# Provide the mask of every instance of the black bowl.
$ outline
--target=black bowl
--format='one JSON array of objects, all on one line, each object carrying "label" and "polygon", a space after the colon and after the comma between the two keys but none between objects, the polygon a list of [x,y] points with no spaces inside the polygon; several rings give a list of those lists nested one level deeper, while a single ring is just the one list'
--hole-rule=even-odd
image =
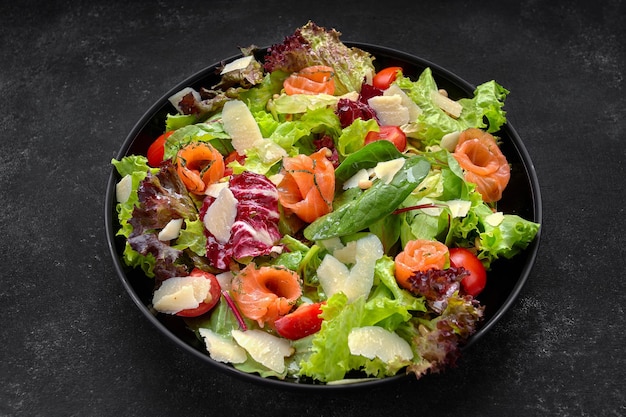
[{"label": "black bowl", "polygon": [[[329,389],[364,388],[408,377],[403,375],[344,385],[328,385],[289,380],[284,381],[242,372],[229,365],[212,360],[209,356],[203,343],[196,338],[195,334],[187,329],[182,319],[164,314],[155,315],[149,307],[152,298],[153,280],[145,276],[141,270],[131,269],[124,264],[122,258],[124,240],[116,235],[119,228],[116,211],[115,186],[120,177],[113,168],[107,186],[105,205],[105,224],[109,248],[118,275],[134,302],[152,324],[183,350],[190,353],[220,371],[254,382],[278,386],[282,388]],[[540,232],[525,251],[510,260],[500,259],[493,263],[487,286],[478,298],[485,307],[484,321],[465,346],[464,351],[490,330],[514,303],[529,276],[538,252]],[[517,214],[528,220],[541,223],[542,213],[540,190],[536,174],[530,157],[519,136],[510,124],[505,124],[497,134],[502,140],[502,150],[511,165],[511,179],[497,208],[506,213]],[[175,86],[153,105],[136,124],[124,142],[116,158],[120,159],[126,155],[135,154],[145,154],[151,142],[163,132],[166,114],[176,112],[167,98],[185,87],[200,88],[215,85],[218,81],[217,69],[223,62],[205,68]],[[472,97],[475,87],[452,73],[431,62],[405,53],[379,46],[364,43],[346,42],[346,44],[366,50],[377,58],[374,62],[377,67],[400,66],[406,76],[416,79],[425,68],[430,67],[439,87],[447,90],[450,98]],[[266,50],[260,49],[257,58],[261,60]],[[229,62],[241,56],[237,55],[223,60]]]}]

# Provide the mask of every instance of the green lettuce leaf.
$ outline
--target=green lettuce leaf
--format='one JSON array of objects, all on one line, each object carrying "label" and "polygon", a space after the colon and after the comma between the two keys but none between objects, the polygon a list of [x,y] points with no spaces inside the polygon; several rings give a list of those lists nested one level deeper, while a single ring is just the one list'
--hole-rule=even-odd
[{"label": "green lettuce leaf", "polygon": [[189,115],[183,114],[169,114],[166,116],[165,127],[166,125],[165,131],[171,131],[176,130],[189,125],[196,123],[197,118],[194,114]]},{"label": "green lettuce leaf", "polygon": [[401,369],[411,364],[411,361],[399,361],[385,362],[378,358],[371,359],[358,355],[351,355],[348,343],[348,335],[352,329],[367,326],[379,326],[393,332],[414,318],[412,312],[422,312],[426,310],[424,299],[399,288],[393,275],[393,260],[385,256],[376,263],[375,279],[379,282],[368,299],[362,297],[349,304],[344,293],[336,293],[328,299],[326,305],[322,307],[324,320],[321,330],[313,337],[309,355],[304,357],[300,365],[300,374],[318,379],[326,382],[344,379],[350,371],[361,370],[370,376],[381,377],[394,375]]},{"label": "green lettuce leaf", "polygon": [[196,220],[184,219],[185,227],[181,229],[179,236],[172,247],[179,250],[189,249],[200,256],[206,256],[206,246],[207,240],[204,234],[204,225],[201,219],[197,218]]},{"label": "green lettuce leaf", "polygon": [[328,299],[326,304],[322,308],[324,320],[320,331],[314,337],[312,343],[312,354],[300,364],[300,375],[308,376],[323,382],[333,381],[343,379],[347,372],[359,365],[350,353],[348,345],[348,335],[351,329],[360,326],[363,308],[365,301],[362,297],[349,304],[346,296],[342,293],[337,293]]},{"label": "green lettuce leaf", "polygon": [[282,94],[280,96],[272,101],[272,109],[281,114],[296,114],[305,113],[308,111],[328,107],[335,107],[339,99],[339,97],[326,94],[296,94],[292,95]]},{"label": "green lettuce leaf", "polygon": [[481,225],[485,230],[479,234],[478,256],[483,262],[488,264],[501,257],[509,259],[528,247],[527,246],[532,242],[539,230],[540,225],[524,219],[519,216],[511,214],[504,214],[502,222],[496,226],[491,225],[484,219],[490,215],[486,213],[481,219]]},{"label": "green lettuce leaf", "polygon": [[[462,105],[462,111],[460,117],[456,119],[447,114],[432,101],[431,94],[439,89],[430,68],[426,68],[415,82],[401,75],[396,80],[397,85],[406,92],[409,97],[423,110],[415,124],[416,129],[412,132],[412,136],[420,139],[425,146],[437,145],[445,134],[464,130],[471,127],[484,129],[490,132],[497,132],[506,121],[505,113],[503,109],[504,101],[509,91],[494,81],[487,82],[478,86],[475,90],[472,98],[463,98],[457,101]],[[486,118],[489,123],[484,123]]]},{"label": "green lettuce leaf", "polygon": [[288,73],[281,71],[276,71],[271,73],[267,73],[264,77],[261,83],[254,87],[239,93],[238,99],[246,103],[252,113],[259,111],[264,111],[266,107],[275,94],[280,93],[284,81],[290,73]]},{"label": "green lettuce leaf", "polygon": [[338,136],[341,129],[338,117],[334,113],[332,108],[319,108],[308,112],[297,119],[280,122],[274,119],[271,114],[264,112],[257,112],[253,114],[260,128],[263,135],[267,140],[262,142],[262,147],[249,148],[246,153],[246,158],[243,164],[235,162],[230,164],[236,174],[246,170],[266,175],[273,173],[279,169],[281,158],[267,158],[267,154],[275,154],[276,149],[283,151],[289,156],[294,156],[302,153],[309,154],[315,151],[313,141],[316,136],[327,134],[331,136]]},{"label": "green lettuce leaf", "polygon": [[164,147],[164,160],[170,159],[174,160],[178,151],[187,145],[193,142],[208,142],[219,151],[223,155],[228,155],[233,149],[230,138],[225,132],[220,119],[221,113],[217,114],[205,122],[184,126],[174,131],[166,140]]},{"label": "green lettuce leaf", "polygon": [[128,238],[134,229],[130,222],[135,207],[139,205],[139,201],[137,191],[140,184],[145,178],[150,170],[155,174],[159,169],[149,167],[146,156],[131,155],[125,157],[120,160],[113,159],[111,162],[122,178],[129,174],[132,182],[131,192],[129,198],[123,203],[117,203],[116,208],[118,216],[118,220],[121,226],[117,233],[118,236],[122,236],[126,237],[124,250],[122,255],[125,263],[132,268],[138,267],[142,269],[146,275],[150,277],[154,276],[155,258],[149,253],[146,257],[134,250],[128,242]]},{"label": "green lettuce leaf", "polygon": [[345,128],[343,130],[337,141],[337,150],[342,157],[345,157],[363,148],[365,138],[368,132],[374,130],[378,130],[378,124],[375,119],[370,119],[366,121],[358,117],[354,122]]},{"label": "green lettuce leaf", "polygon": [[[286,121],[279,124],[268,138],[273,141],[285,149],[289,153],[293,146],[296,146],[301,139],[306,138],[312,139],[311,134],[327,134],[333,137],[339,136],[341,129],[339,119],[331,107],[322,107],[310,111],[304,114],[298,119],[291,121]],[[304,147],[313,150],[310,144]],[[301,152],[296,149],[296,154]]]},{"label": "green lettuce leaf", "polygon": [[[494,225],[488,220],[493,213],[492,207],[485,203],[473,184],[464,180],[462,171],[455,158],[448,151],[443,150],[436,152],[422,154],[432,163],[439,162],[424,180],[402,204],[403,208],[418,207],[426,200],[442,209],[437,215],[427,208],[410,210],[401,214],[400,239],[404,246],[409,240],[422,239],[438,240],[449,246],[472,247],[476,246],[478,257],[488,269],[492,262],[501,257],[510,258],[528,246],[539,230],[539,225],[515,215],[505,214],[501,223]],[[454,200],[470,202],[469,211],[463,216],[453,216],[449,204]]]}]

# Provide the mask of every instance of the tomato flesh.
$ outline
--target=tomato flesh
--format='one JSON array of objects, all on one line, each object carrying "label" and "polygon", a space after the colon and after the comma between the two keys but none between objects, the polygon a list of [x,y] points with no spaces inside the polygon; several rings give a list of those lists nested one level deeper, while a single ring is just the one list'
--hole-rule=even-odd
[{"label": "tomato flesh", "polygon": [[452,248],[449,250],[450,262],[451,266],[464,268],[469,274],[462,279],[461,284],[461,288],[463,292],[472,296],[475,297],[482,292],[486,285],[486,271],[480,260],[470,251],[464,248]]},{"label": "tomato flesh", "polygon": [[322,303],[315,303],[311,304],[304,304],[298,307],[295,311],[284,316],[276,320],[274,324],[276,331],[283,337],[292,340],[296,340],[318,332],[321,327],[323,319],[319,316],[322,312],[321,307]]},{"label": "tomato flesh", "polygon": [[407,145],[407,139],[405,133],[397,126],[380,126],[379,132],[371,131],[366,135],[365,142],[366,145],[372,142],[380,140],[386,140],[394,144],[394,146],[401,152],[405,152]]},{"label": "tomato flesh", "polygon": [[201,303],[195,308],[183,310],[175,314],[178,316],[185,317],[196,317],[206,313],[212,309],[216,305],[220,298],[221,294],[221,288],[217,279],[213,274],[201,270],[195,267],[189,275],[192,276],[202,276],[211,281],[210,290],[210,301]]},{"label": "tomato flesh", "polygon": [[387,67],[378,72],[373,78],[372,82],[373,86],[382,90],[386,90],[397,78],[397,73],[403,69],[400,67]]},{"label": "tomato flesh", "polygon": [[146,155],[148,160],[148,164],[152,167],[158,167],[163,160],[164,156],[164,147],[166,140],[174,131],[169,131],[159,136],[149,147]]}]

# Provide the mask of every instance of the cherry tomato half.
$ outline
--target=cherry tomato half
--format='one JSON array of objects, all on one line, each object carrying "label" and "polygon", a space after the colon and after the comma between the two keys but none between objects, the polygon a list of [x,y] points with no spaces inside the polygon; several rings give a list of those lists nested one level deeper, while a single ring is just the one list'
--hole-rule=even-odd
[{"label": "cherry tomato half", "polygon": [[486,271],[480,260],[470,251],[464,248],[449,248],[450,263],[453,267],[462,267],[470,273],[461,280],[461,287],[464,292],[475,297],[482,292],[486,285]]},{"label": "cherry tomato half", "polygon": [[147,154],[148,164],[152,167],[158,167],[163,160],[164,156],[164,145],[167,138],[175,131],[168,131],[160,136],[152,143],[148,149]]},{"label": "cherry tomato half", "polygon": [[382,90],[386,90],[393,83],[397,77],[398,71],[402,71],[402,67],[387,67],[378,72],[373,78],[372,82],[373,86]]},{"label": "cherry tomato half", "polygon": [[175,314],[178,316],[185,317],[197,317],[211,310],[216,305],[220,298],[221,294],[221,287],[215,275],[201,270],[197,268],[194,268],[189,275],[192,276],[200,276],[210,280],[210,296],[205,301],[201,303],[195,308],[183,310]]},{"label": "cherry tomato half", "polygon": [[391,142],[400,152],[404,152],[406,148],[407,144],[407,139],[405,133],[397,126],[380,126],[379,132],[371,131],[366,135],[365,142],[366,145],[372,142],[379,140],[386,140]]},{"label": "cherry tomato half", "polygon": [[322,312],[321,307],[322,303],[314,303],[312,304],[304,304],[298,307],[295,311],[284,316],[276,320],[274,324],[276,330],[281,336],[291,340],[296,340],[315,333],[319,331],[321,327],[323,319],[319,316]]}]

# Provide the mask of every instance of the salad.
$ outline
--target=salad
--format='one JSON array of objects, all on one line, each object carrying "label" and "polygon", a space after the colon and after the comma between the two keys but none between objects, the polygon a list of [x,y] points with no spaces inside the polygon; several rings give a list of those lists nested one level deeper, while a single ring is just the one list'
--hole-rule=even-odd
[{"label": "salad", "polygon": [[499,147],[498,130],[507,122],[503,105],[508,91],[493,80],[476,87],[473,96],[455,100],[438,87],[429,67],[413,80],[399,67],[377,68],[372,54],[341,42],[339,32],[308,23],[265,51],[245,47],[240,58],[221,66],[217,85],[183,89],[168,99],[172,105],[160,135],[143,155],[129,155],[112,162],[120,177],[116,189],[119,235],[126,239],[122,258],[129,267],[141,270],[155,284],[151,307],[155,314],[176,316],[195,333],[212,359],[260,376],[334,385],[366,378],[382,378],[405,372],[419,377],[454,366],[464,344],[480,325],[484,309],[479,300],[494,262],[517,255],[534,240],[540,225],[514,214],[499,212],[498,203],[509,182],[511,168]]}]

